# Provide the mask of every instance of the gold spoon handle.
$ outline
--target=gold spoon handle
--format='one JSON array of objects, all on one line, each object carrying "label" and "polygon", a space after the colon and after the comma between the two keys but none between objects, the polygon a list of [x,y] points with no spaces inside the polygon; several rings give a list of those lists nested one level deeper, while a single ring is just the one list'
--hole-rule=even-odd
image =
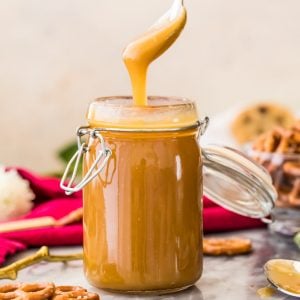
[{"label": "gold spoon handle", "polygon": [[13,280],[17,278],[18,272],[18,271],[27,267],[33,265],[42,261],[53,262],[63,262],[76,260],[80,260],[83,258],[83,254],[81,253],[65,255],[50,255],[48,247],[44,246],[43,246],[35,253],[31,255],[21,259],[5,267],[1,268],[0,269],[0,279],[9,279]]}]

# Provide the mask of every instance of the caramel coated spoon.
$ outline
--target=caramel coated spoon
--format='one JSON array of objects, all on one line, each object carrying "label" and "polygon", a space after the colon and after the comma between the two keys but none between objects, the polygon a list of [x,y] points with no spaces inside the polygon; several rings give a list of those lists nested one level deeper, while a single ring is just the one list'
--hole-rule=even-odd
[{"label": "caramel coated spoon", "polygon": [[178,38],[186,23],[186,11],[183,5],[183,0],[174,0],[174,1],[171,7],[161,18],[142,35],[127,45],[123,52],[123,60],[126,66],[132,82],[134,105],[147,105],[147,92],[146,94],[147,72],[148,68],[151,63],[165,52],[176,40]]},{"label": "caramel coated spoon", "polygon": [[300,261],[281,259],[272,259],[267,262],[264,266],[264,272],[267,279],[271,284],[274,287],[279,291],[287,295],[295,297],[300,298]]}]

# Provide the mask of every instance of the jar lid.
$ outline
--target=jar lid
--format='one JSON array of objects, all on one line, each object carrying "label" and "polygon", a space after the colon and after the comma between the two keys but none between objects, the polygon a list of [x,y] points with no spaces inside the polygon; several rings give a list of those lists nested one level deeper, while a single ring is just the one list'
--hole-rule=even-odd
[{"label": "jar lid", "polygon": [[266,170],[255,162],[238,151],[227,147],[222,147],[214,145],[210,145],[203,148],[203,169],[204,195],[219,205],[238,214],[254,218],[264,218],[269,215],[274,205],[277,198],[277,193],[272,183],[271,177]]}]

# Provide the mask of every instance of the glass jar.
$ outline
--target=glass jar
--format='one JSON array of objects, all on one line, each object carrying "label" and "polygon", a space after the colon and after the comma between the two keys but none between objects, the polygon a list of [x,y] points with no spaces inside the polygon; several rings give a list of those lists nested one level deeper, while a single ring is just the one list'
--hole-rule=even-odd
[{"label": "glass jar", "polygon": [[276,208],[272,212],[274,222],[270,225],[270,229],[274,232],[288,236],[292,236],[300,231],[300,218],[299,214],[300,206],[300,154],[288,154],[273,152],[262,152],[251,149],[248,149],[249,155],[268,170],[272,178],[273,182],[278,194],[275,204]]},{"label": "glass jar", "polygon": [[[162,294],[182,290],[194,284],[202,275],[202,194],[204,176],[204,189],[207,196],[225,207],[250,217],[263,218],[269,214],[272,208],[276,194],[272,186],[270,177],[262,168],[232,149],[215,146],[210,146],[201,150],[198,140],[205,130],[209,119],[199,121],[195,105],[192,101],[178,98],[150,97],[148,107],[133,106],[131,97],[108,97],[98,99],[90,105],[87,116],[89,126],[78,129],[78,150],[70,162],[62,179],[61,186],[69,194],[83,188],[84,210],[84,264],[85,274],[90,283],[99,288],[123,293]],[[83,179],[76,186],[72,186],[80,159],[83,154]],[[75,162],[74,173],[69,183],[64,184],[70,167]]]}]

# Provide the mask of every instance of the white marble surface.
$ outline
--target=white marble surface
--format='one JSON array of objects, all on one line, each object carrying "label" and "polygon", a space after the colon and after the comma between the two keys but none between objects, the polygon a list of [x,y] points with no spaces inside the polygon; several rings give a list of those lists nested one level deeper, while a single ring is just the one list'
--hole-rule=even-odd
[{"label": "white marble surface", "polygon": [[[258,288],[266,286],[267,282],[262,271],[262,267],[268,259],[276,257],[294,259],[300,259],[300,251],[293,244],[288,242],[281,237],[271,235],[267,230],[253,230],[239,232],[233,234],[250,238],[253,242],[254,250],[252,254],[243,256],[237,256],[232,258],[220,257],[204,257],[204,273],[202,277],[195,286],[183,292],[169,295],[144,297],[113,294],[98,290],[90,286],[85,279],[82,270],[82,262],[72,262],[67,264],[57,263],[46,263],[30,267],[20,272],[17,280],[30,282],[37,281],[52,281],[58,284],[64,284],[81,285],[100,294],[102,300],[123,299],[140,299],[157,300],[161,299],[212,300],[218,299],[227,300],[250,300],[261,299],[256,293]],[[64,253],[81,251],[81,247],[72,247],[68,248],[53,248],[52,253]],[[294,299],[285,296],[277,292],[271,299],[281,300]],[[15,259],[26,254],[32,253],[33,249],[15,257]],[[229,234],[218,234],[224,236]]]}]

